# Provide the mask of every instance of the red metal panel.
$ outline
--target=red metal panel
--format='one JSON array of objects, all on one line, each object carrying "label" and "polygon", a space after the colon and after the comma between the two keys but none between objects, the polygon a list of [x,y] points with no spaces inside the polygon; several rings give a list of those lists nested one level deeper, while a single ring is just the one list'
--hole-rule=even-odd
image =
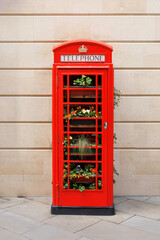
[{"label": "red metal panel", "polygon": [[[108,45],[94,41],[86,40],[77,40],[79,41],[74,41],[60,45],[54,49],[54,54],[53,79],[53,126],[52,130],[53,140],[53,194],[53,206],[64,206],[107,207],[113,205],[113,101],[114,97],[113,76],[112,55],[111,57],[112,48]],[[95,118],[95,130],[89,131],[75,131],[70,130],[69,120],[67,123],[67,127],[64,131],[64,121],[63,117],[64,105],[67,105],[67,115],[70,111],[70,106],[75,106],[79,105],[86,106],[95,106],[96,112],[98,115],[98,106],[101,106],[102,118],[94,117],[77,117],[72,119],[79,119],[84,120],[89,119],[93,121]],[[67,147],[67,159],[64,161],[64,148],[62,143],[64,140],[64,133],[67,137],[68,145],[69,143],[69,135],[80,134],[96,134],[95,141],[96,145],[91,147],[95,152],[95,160],[88,159],[83,161],[70,159],[70,150],[78,148],[75,146],[71,146]],[[78,190],[70,189],[70,182],[69,178],[70,170],[70,163],[95,163],[96,174],[95,178],[96,182],[94,190],[88,189],[82,192]],[[87,54],[105,54],[105,63],[89,63],[85,62],[73,63],[60,63],[60,54],[77,54],[77,50],[83,43],[88,49]],[[72,88],[69,84],[69,76],[74,75],[95,75],[95,87],[88,88]],[[69,92],[74,90],[78,92],[87,91],[94,91],[95,95],[95,102],[70,102]],[[64,163],[68,163],[67,175],[68,177],[68,189],[63,189],[63,173]],[[63,82],[63,75],[67,76],[67,87],[64,89]],[[99,146],[98,141],[98,134],[102,134],[102,146]],[[98,87],[98,76],[101,76],[102,80],[102,88]],[[102,188],[98,190],[98,179],[102,179]],[[98,102],[98,93],[101,89],[101,94],[102,102]],[[98,128],[98,120],[102,120],[101,132]],[[67,101],[63,102],[64,97],[63,95],[65,89],[67,96]],[[99,148],[102,152],[102,159],[98,159]],[[98,176],[98,166],[101,166],[102,174]],[[104,130],[104,123],[108,122],[108,128]],[[60,79],[57,81],[57,76]]]},{"label": "red metal panel", "polygon": [[[86,46],[88,50],[87,53],[88,55],[93,54],[91,55],[98,54],[100,55],[103,54],[105,55],[105,62],[103,63],[111,63],[112,61],[112,53],[113,49],[112,46],[109,45],[104,43],[92,40],[86,40],[80,39],[82,40],[68,41],[70,42],[63,43],[55,47],[54,46],[53,52],[54,50],[54,63],[60,63],[60,55],[70,55],[70,54],[74,55],[79,54],[77,55],[82,55],[85,53],[79,53],[78,48],[83,45],[85,45]],[[94,63],[90,63],[91,66]],[[82,62],[81,64],[83,64]]]}]

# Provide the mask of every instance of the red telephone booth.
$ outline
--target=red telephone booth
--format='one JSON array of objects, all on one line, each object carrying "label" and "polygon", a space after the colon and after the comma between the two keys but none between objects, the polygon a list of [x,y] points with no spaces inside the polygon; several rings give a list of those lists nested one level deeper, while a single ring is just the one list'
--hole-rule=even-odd
[{"label": "red telephone booth", "polygon": [[113,111],[114,87],[113,80],[112,47],[106,44],[100,42],[89,40],[76,40],[57,45],[53,50],[54,54],[53,75],[53,172],[53,200],[51,210],[51,214],[82,214],[105,215],[114,215],[113,198]]}]

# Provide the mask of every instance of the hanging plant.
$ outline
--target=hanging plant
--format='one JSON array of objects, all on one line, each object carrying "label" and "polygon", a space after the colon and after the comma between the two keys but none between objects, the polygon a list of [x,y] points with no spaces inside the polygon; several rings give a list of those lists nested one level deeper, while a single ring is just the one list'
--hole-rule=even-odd
[{"label": "hanging plant", "polygon": [[[120,100],[121,92],[119,90],[114,87],[114,110],[116,106],[117,107],[118,107]],[[119,173],[117,171],[115,167],[115,166],[114,164],[113,171],[114,175],[118,175],[119,177]],[[114,139],[114,144],[118,143],[117,142],[117,137],[115,132],[113,137]],[[115,177],[113,180],[114,183],[116,183]]]}]

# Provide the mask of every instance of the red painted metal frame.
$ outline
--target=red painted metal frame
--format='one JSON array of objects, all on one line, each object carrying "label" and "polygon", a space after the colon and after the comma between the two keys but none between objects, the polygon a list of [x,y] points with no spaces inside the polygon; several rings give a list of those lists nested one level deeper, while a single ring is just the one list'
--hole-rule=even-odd
[{"label": "red painted metal frame", "polygon": [[[55,55],[54,54],[53,77],[53,124],[52,132],[53,140],[53,191],[53,206],[73,206],[104,207],[113,206],[113,100],[114,94],[112,55],[111,55],[112,47],[95,41],[85,40],[78,40],[63,44],[54,49]],[[63,148],[62,144],[63,140],[63,100],[63,85],[62,77],[64,75],[76,75],[81,74],[96,75],[96,84],[97,82],[97,75],[103,75],[102,96],[102,148],[102,166],[103,186],[102,190],[87,190],[81,193],[79,190],[63,189],[63,181],[62,183],[63,176]],[[77,48],[83,44],[90,50],[86,54],[105,54],[106,63],[70,63],[72,64],[64,63],[60,63],[60,54],[77,54]],[[107,121],[108,125],[107,131],[103,129],[104,121]],[[99,89],[95,88],[90,88],[89,90],[96,90],[96,101],[97,101],[98,91]],[[68,86],[65,90],[69,93],[69,90],[76,90]],[[98,159],[98,155],[96,154],[97,157],[95,162],[97,167],[99,162]],[[69,113],[69,105],[65,103],[67,106],[67,113]],[[100,103],[96,102],[91,103],[96,106]],[[69,122],[67,125],[67,132],[69,133]],[[96,132],[97,130],[98,119],[96,119]],[[69,103],[69,96],[67,93],[67,103]],[[88,103],[83,103],[79,102],[80,105],[84,104],[88,106]],[[98,140],[97,133],[96,133],[96,144]],[[93,147],[98,153],[97,147]],[[57,77],[59,75],[59,82],[58,84]],[[78,90],[84,90],[84,88],[79,88]],[[70,150],[71,146],[68,150],[68,157]],[[76,104],[78,103],[70,103],[72,105]],[[82,119],[90,119],[88,118],[79,118]],[[92,161],[83,161],[86,162],[94,162]],[[69,142],[69,134],[67,136]],[[76,131],[71,133],[76,134]],[[98,172],[98,167],[95,168]],[[97,180],[96,182],[96,189],[97,187]],[[87,133],[91,135],[91,132]]]}]

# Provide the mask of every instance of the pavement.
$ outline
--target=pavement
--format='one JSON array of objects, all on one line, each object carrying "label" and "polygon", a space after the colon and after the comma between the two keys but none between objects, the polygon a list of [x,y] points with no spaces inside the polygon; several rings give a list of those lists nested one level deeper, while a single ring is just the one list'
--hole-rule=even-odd
[{"label": "pavement", "polygon": [[112,216],[92,216],[52,215],[50,214],[51,204],[51,197],[0,197],[0,240],[64,240],[104,240],[160,240],[160,197],[114,197],[114,202],[116,211],[116,215]]}]

